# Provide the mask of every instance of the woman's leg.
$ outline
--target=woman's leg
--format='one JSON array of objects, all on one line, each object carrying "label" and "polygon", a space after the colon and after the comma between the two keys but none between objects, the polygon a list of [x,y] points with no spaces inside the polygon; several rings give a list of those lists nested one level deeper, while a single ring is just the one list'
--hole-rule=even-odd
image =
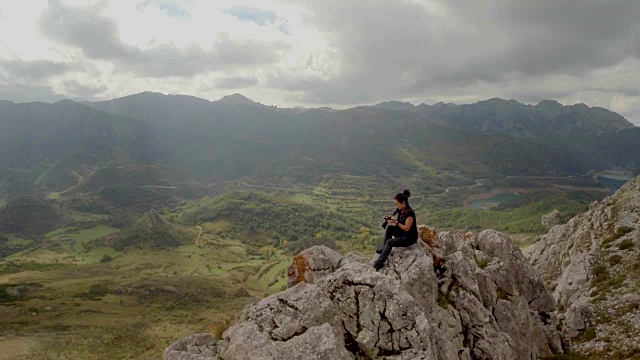
[{"label": "woman's leg", "polygon": [[383,267],[393,247],[407,247],[412,245],[416,243],[416,239],[414,239],[408,236],[397,237],[392,239],[388,239],[385,243],[382,252],[375,262],[373,266],[377,269]]},{"label": "woman's leg", "polygon": [[396,236],[398,227],[397,226],[387,225],[384,232],[382,244],[378,248],[375,253],[381,253],[381,252],[385,245],[387,240],[390,239],[394,236]]}]

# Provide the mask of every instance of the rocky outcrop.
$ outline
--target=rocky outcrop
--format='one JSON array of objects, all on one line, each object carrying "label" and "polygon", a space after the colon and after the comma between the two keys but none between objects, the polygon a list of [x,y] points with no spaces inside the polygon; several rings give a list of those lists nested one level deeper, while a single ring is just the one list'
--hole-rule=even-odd
[{"label": "rocky outcrop", "polygon": [[173,224],[163,219],[161,215],[155,210],[150,210],[141,216],[136,224],[141,228],[148,231],[156,231],[159,229],[163,230],[167,228],[172,228]]},{"label": "rocky outcrop", "polygon": [[203,334],[197,334],[189,336],[173,343],[170,347],[165,350],[163,358],[165,359],[182,360],[206,360],[218,357],[217,356],[217,339],[211,334],[205,333]]},{"label": "rocky outcrop", "polygon": [[489,230],[479,234],[478,238],[467,239],[461,234],[440,233],[437,241],[442,251],[439,265],[434,265],[434,256],[423,242],[410,247],[393,249],[388,265],[377,273],[370,264],[374,259],[365,260],[351,253],[345,257],[327,247],[313,247],[298,254],[289,270],[290,288],[246,307],[238,322],[230,328],[213,344],[206,345],[207,356],[189,337],[175,343],[165,351],[164,360],[193,359],[426,359],[440,360],[461,359],[535,359],[565,351],[563,333],[559,332],[554,300],[517,247],[503,234]]},{"label": "rocky outcrop", "polygon": [[615,194],[601,201],[590,204],[588,212],[575,217],[563,225],[555,226],[535,244],[529,254],[530,262],[552,290],[560,311],[560,318],[572,337],[578,337],[577,350],[589,355],[618,355],[625,359],[627,354],[640,350],[640,330],[635,330],[640,323],[635,319],[640,318],[640,296],[638,279],[640,274],[640,265],[638,261],[640,241],[640,178],[634,178]]},{"label": "rocky outcrop", "polygon": [[550,228],[556,225],[558,225],[562,223],[562,219],[560,215],[560,211],[556,209],[553,210],[553,211],[542,216],[541,220],[542,226],[543,224],[546,228]]}]

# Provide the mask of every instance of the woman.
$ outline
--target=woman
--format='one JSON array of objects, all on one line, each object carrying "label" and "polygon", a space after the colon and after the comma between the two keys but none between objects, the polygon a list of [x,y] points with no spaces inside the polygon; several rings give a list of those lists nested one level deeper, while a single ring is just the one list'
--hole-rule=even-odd
[{"label": "woman", "polygon": [[397,219],[389,218],[385,231],[385,235],[384,244],[379,256],[373,265],[376,271],[380,270],[384,265],[393,247],[405,247],[413,245],[417,242],[418,236],[415,213],[409,204],[408,199],[410,196],[410,191],[405,189],[402,193],[395,194],[394,200],[397,208],[398,215]]}]

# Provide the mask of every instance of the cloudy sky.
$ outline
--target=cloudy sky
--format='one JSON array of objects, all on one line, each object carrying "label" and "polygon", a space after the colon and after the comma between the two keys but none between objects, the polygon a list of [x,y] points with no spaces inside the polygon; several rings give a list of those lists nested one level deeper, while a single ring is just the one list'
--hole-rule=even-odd
[{"label": "cloudy sky", "polygon": [[145,91],[192,95],[212,100],[237,92],[263,103],[284,106],[331,106],[339,108],[394,99],[420,103],[450,102],[469,103],[495,96],[532,104],[549,97],[568,105],[581,102],[614,110],[640,126],[640,20],[640,0],[625,0],[339,0],[0,0],[0,99],[19,101],[55,101],[63,98],[97,100],[108,99]]}]

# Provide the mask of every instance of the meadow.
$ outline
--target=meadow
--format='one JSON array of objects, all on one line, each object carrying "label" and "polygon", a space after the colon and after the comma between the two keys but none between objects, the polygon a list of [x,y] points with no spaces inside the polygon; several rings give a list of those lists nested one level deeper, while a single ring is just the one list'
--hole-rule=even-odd
[{"label": "meadow", "polygon": [[[0,359],[142,359],[159,358],[166,347],[177,339],[194,333],[209,332],[220,335],[234,320],[243,307],[286,288],[286,271],[294,254],[295,244],[328,241],[342,253],[354,252],[366,258],[371,256],[380,238],[382,215],[393,211],[393,195],[400,190],[392,184],[371,176],[331,175],[316,184],[291,188],[280,188],[266,183],[243,185],[226,184],[222,195],[181,202],[175,207],[158,210],[163,218],[179,229],[180,245],[172,248],[142,241],[115,248],[102,241],[127,231],[110,225],[109,216],[72,211],[72,220],[80,226],[68,225],[51,231],[40,237],[9,235],[4,246],[18,251],[0,260],[0,346],[6,350],[0,353]],[[563,221],[584,210],[589,202],[604,197],[603,189],[568,190],[549,185],[554,180],[517,178],[449,181],[450,186],[428,187],[416,176],[405,181],[413,193],[410,201],[418,216],[418,223],[433,226],[440,231],[497,229],[511,234],[524,247],[547,230],[540,223],[540,216],[556,208],[560,209]],[[473,209],[470,205],[474,199],[491,197],[500,192],[519,192],[519,197],[500,197],[492,209]],[[581,188],[578,179],[559,179],[556,186]],[[126,196],[116,192],[115,201],[128,201]],[[65,194],[53,201],[69,201]],[[423,168],[422,172],[431,174],[433,169]]]},{"label": "meadow", "polygon": [[199,244],[184,245],[174,249],[133,248],[123,253],[104,248],[84,250],[84,243],[118,230],[103,225],[69,233],[62,229],[48,234],[42,246],[0,260],[0,345],[3,349],[0,359],[143,359],[158,358],[169,344],[180,337],[199,332],[221,333],[246,304],[286,288],[285,272],[292,257],[278,250],[266,256],[248,254],[247,246],[239,241],[219,239],[206,232]]}]

